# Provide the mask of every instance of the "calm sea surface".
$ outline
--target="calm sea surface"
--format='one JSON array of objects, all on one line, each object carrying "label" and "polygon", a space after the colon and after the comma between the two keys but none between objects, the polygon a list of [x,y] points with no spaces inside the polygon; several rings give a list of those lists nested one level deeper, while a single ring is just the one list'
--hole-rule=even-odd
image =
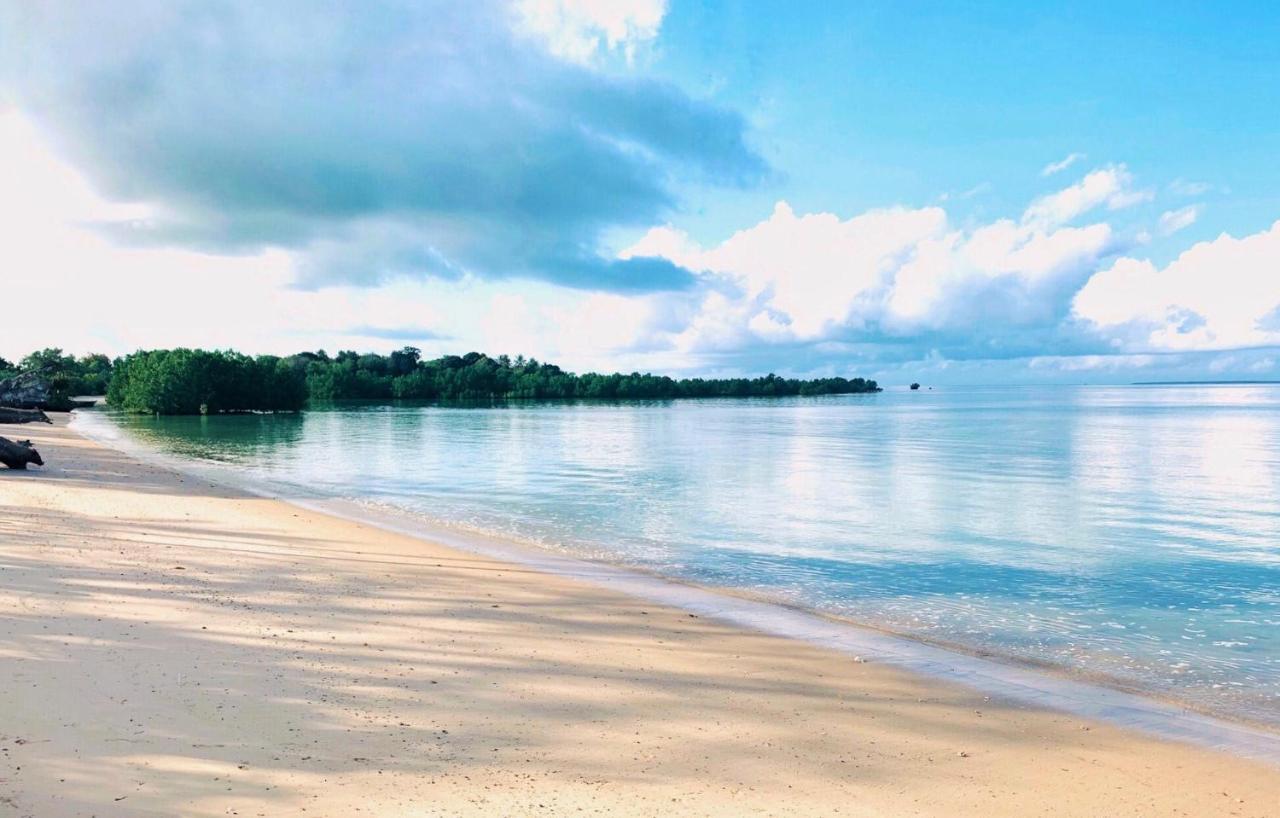
[{"label": "calm sea surface", "polygon": [[302,492],[388,505],[443,524],[640,567],[705,584],[743,589],[932,640],[1098,674],[1223,712],[1280,724],[1280,386],[956,388],[843,397],[596,404],[532,404],[480,409],[428,406],[340,407],[297,415],[115,420],[136,440],[171,453],[234,466],[239,472]]}]

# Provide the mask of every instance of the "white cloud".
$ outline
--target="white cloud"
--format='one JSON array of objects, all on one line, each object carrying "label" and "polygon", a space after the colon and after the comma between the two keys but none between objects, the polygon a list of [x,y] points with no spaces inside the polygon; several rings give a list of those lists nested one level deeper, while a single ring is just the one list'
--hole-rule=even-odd
[{"label": "white cloud", "polygon": [[1280,221],[1267,230],[1238,239],[1224,233],[1215,240],[1195,244],[1162,270],[1148,260],[1122,258],[1090,279],[1074,299],[1073,314],[1114,339],[1121,348],[1133,351],[1156,350],[1218,350],[1280,343],[1280,323],[1269,320],[1280,306]]},{"label": "white cloud", "polygon": [[[704,287],[694,315],[683,328],[670,334],[671,344],[687,352],[714,352],[768,344],[820,343],[860,337],[873,344],[942,333],[986,340],[1002,332],[1054,325],[1065,311],[1071,296],[1115,247],[1114,230],[1105,222],[1078,227],[1055,226],[1053,218],[1006,219],[968,229],[954,226],[940,207],[878,209],[845,220],[831,213],[799,214],[780,201],[769,218],[706,249],[670,226],[654,229],[622,255],[658,255],[703,274]],[[1127,190],[1117,172],[1101,193],[1094,193],[1095,180],[1086,185],[1084,193],[1099,205]],[[1072,202],[1074,216],[1089,208]]]},{"label": "white cloud", "polygon": [[639,47],[652,42],[657,37],[667,9],[667,0],[518,0],[514,5],[518,29],[540,39],[551,53],[565,60],[586,64],[609,52],[621,52],[630,62]]},{"label": "white cloud", "polygon": [[965,200],[973,198],[989,192],[993,189],[990,182],[984,181],[962,191],[956,192],[945,192],[939,195],[938,201],[943,202],[951,200]]},{"label": "white cloud", "polygon": [[1200,210],[1199,205],[1191,205],[1179,209],[1165,212],[1159,217],[1158,228],[1162,236],[1169,236],[1182,230],[1194,224],[1198,218]]},{"label": "white cloud", "polygon": [[[1105,262],[1117,249],[1116,229],[1104,219],[1116,197],[1133,193],[1131,181],[1115,167],[1034,203],[1023,217],[959,225],[940,207],[878,209],[844,218],[832,213],[799,213],[782,201],[768,217],[718,243],[703,245],[673,226],[656,227],[621,255],[663,257],[696,272],[695,287],[676,292],[606,293],[569,289],[548,282],[483,279],[464,274],[450,280],[397,280],[375,288],[337,287],[310,292],[289,287],[306,255],[285,249],[228,256],[189,250],[116,246],[86,224],[163,217],[163,209],[149,202],[114,203],[99,196],[80,174],[48,151],[40,134],[13,110],[0,111],[0,177],[12,182],[0,187],[0,278],[7,297],[30,308],[9,313],[0,351],[8,359],[45,345],[118,354],[140,347],[190,345],[285,353],[311,347],[394,349],[421,332],[427,355],[473,349],[535,356],[573,368],[798,372],[830,366],[873,376],[904,361],[925,361],[939,371],[952,359],[1024,358],[1028,378],[1075,372],[1126,374],[1143,366],[1168,367],[1175,357],[1186,376],[1218,366],[1231,373],[1270,371],[1275,356],[1238,350],[1280,343],[1280,223],[1261,233],[1197,244],[1163,269],[1138,257]],[[1064,224],[1093,210],[1096,223]],[[1215,365],[1200,350],[1221,357]]]},{"label": "white cloud", "polygon": [[1092,210],[1104,205],[1111,210],[1118,210],[1152,199],[1153,195],[1150,191],[1134,190],[1132,186],[1132,176],[1122,164],[1089,172],[1080,182],[1058,192],[1039,198],[1028,207],[1023,216],[1024,223],[1039,225],[1043,230],[1067,223]]},{"label": "white cloud", "polygon": [[32,230],[50,229],[54,224],[111,220],[126,221],[145,220],[155,216],[155,209],[143,203],[111,202],[97,195],[76,171],[48,151],[35,127],[15,109],[0,105],[0,166],[3,170],[4,185],[0,187],[3,221],[0,225],[9,240],[32,236]]},{"label": "white cloud", "polygon": [[1112,372],[1148,368],[1159,360],[1156,356],[1149,354],[1128,355],[1124,354],[1110,355],[1100,355],[1093,354],[1069,356],[1038,356],[1029,360],[1027,364],[1031,370],[1052,370],[1060,372],[1090,372],[1107,371]]},{"label": "white cloud", "polygon": [[[822,213],[797,216],[785,202],[779,202],[769,219],[736,234],[716,248],[681,253],[677,262],[690,269],[705,270],[726,276],[742,290],[732,307],[743,311],[743,319],[776,334],[806,340],[819,338],[848,321],[858,300],[883,286],[897,264],[925,239],[942,234],[947,216],[940,208],[878,210],[843,221],[833,214]],[[672,241],[668,233],[652,233],[628,252],[654,253],[662,243]],[[689,247],[687,238],[674,243]],[[769,322],[759,315],[771,315]]]},{"label": "white cloud", "polygon": [[647,336],[661,320],[655,312],[657,298],[625,296],[607,293],[594,293],[584,297],[580,302],[554,305],[548,312],[556,329],[556,348],[562,350],[573,350],[576,355],[587,349],[594,355],[606,357],[621,352],[625,352],[645,342]]},{"label": "white cloud", "polygon": [[10,183],[0,186],[0,281],[7,299],[26,307],[9,313],[0,341],[0,355],[12,359],[39,347],[56,346],[83,353],[95,350],[117,355],[142,347],[178,346],[234,347],[253,352],[284,352],[319,345],[369,346],[357,326],[427,327],[444,322],[432,299],[408,284],[377,290],[300,292],[290,287],[297,259],[286,251],[276,250],[238,255],[221,255],[174,248],[120,247],[89,226],[107,220],[143,220],[154,217],[159,209],[146,203],[115,203],[101,198],[77,171],[51,154],[32,125],[14,110],[0,110],[0,177]]},{"label": "white cloud", "polygon": [[1056,174],[1067,169],[1079,161],[1085,159],[1085,154],[1077,152],[1073,152],[1062,159],[1058,161],[1050,163],[1043,168],[1040,175],[1046,177]]}]

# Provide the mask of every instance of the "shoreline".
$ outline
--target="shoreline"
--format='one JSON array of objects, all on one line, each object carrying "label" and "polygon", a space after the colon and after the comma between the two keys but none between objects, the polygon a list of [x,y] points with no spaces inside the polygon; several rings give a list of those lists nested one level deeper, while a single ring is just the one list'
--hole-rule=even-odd
[{"label": "shoreline", "polygon": [[589,558],[527,542],[440,524],[393,506],[322,496],[300,496],[274,490],[249,479],[235,479],[224,464],[213,464],[157,450],[133,438],[108,419],[72,413],[68,426],[74,433],[155,464],[269,499],[420,540],[600,585],[761,632],[836,650],[860,661],[877,661],[936,679],[964,684],[977,692],[1144,731],[1158,737],[1219,749],[1280,766],[1280,725],[1198,707],[1174,695],[1126,684],[1121,679],[993,651],[982,651],[963,645],[930,640],[740,589],[706,585],[620,562]]},{"label": "shoreline", "polygon": [[1280,774],[1274,766],[990,696],[874,661],[852,662],[846,653],[725,623],[723,607],[707,616],[603,586],[228,489],[109,449],[69,431],[61,416],[54,428],[27,428],[50,467],[0,478],[0,713],[0,804],[18,815],[296,815],[689,814],[1019,816],[1125,814],[1266,815],[1280,797]]}]

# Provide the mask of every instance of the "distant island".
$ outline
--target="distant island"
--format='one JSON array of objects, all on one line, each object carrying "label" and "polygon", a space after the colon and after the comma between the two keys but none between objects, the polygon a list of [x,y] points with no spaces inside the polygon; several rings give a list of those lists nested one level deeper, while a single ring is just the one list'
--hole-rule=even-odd
[{"label": "distant island", "polygon": [[51,348],[29,355],[16,365],[0,359],[0,380],[21,373],[37,373],[48,380],[56,397],[48,408],[62,408],[74,395],[104,394],[113,408],[144,414],[201,414],[261,411],[298,411],[310,403],[340,400],[409,400],[446,401],[568,399],[606,400],[805,396],[881,392],[876,380],[836,377],[802,380],[769,375],[754,378],[680,379],[646,373],[576,374],[529,357],[490,356],[477,352],[423,360],[417,348],[407,347],[387,355],[342,351],[333,357],[322,351],[286,356],[250,356],[235,352],[183,349],[141,351],[113,360],[99,354],[76,358]]}]

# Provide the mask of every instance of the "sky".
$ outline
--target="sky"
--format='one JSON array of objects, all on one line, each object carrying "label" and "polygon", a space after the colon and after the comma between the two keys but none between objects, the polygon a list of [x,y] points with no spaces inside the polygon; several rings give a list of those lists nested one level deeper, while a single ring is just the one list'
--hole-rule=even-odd
[{"label": "sky", "polygon": [[140,348],[203,346],[263,353],[418,346],[427,356],[468,351],[530,355],[578,370],[866,376],[888,383],[1069,383],[1280,378],[1280,5],[1240,2],[1226,15],[1209,3],[1078,3],[1055,10],[1017,2],[693,2],[689,0],[473,0],[469,2],[79,2],[0,0],[0,296],[5,302],[0,355],[12,360],[43,346],[120,355]]}]

